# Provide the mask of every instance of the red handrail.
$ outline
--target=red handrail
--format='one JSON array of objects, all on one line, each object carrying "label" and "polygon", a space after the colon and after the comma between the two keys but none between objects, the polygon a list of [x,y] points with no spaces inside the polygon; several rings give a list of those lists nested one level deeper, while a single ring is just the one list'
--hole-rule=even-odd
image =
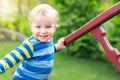
[{"label": "red handrail", "polygon": [[79,28],[75,31],[69,35],[65,38],[65,45],[67,45],[79,38],[86,34],[86,33],[91,32],[91,33],[95,39],[99,41],[103,47],[106,53],[106,55],[109,61],[113,63],[115,65],[119,72],[120,72],[120,54],[117,49],[113,48],[110,44],[105,35],[105,32],[101,26],[100,28],[100,25],[107,21],[116,15],[120,13],[120,2],[119,2],[113,6],[100,14],[81,27]]},{"label": "red handrail", "polygon": [[71,34],[66,37],[65,41],[65,45],[69,44],[70,43],[79,38],[90,31],[96,27],[100,26],[102,24],[114,16],[120,13],[120,2],[118,3],[109,9],[98,15],[98,16],[94,18],[90,21],[81,27]]}]

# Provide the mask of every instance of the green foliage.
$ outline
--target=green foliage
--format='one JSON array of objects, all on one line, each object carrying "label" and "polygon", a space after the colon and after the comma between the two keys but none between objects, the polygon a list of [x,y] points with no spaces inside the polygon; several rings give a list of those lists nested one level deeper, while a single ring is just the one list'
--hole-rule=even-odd
[{"label": "green foliage", "polygon": [[31,34],[31,32],[30,27],[28,19],[24,16],[18,14],[15,18],[15,22],[14,23],[16,26],[16,30],[17,30],[22,33],[27,35],[28,36],[32,35]]},{"label": "green foliage", "polygon": [[[66,36],[73,32],[81,26],[83,25],[91,19],[99,12],[97,8],[99,7],[101,2],[99,1],[101,0],[97,1],[95,0],[91,1],[87,0],[83,1],[79,0],[73,0],[69,1],[65,0],[64,1],[58,0],[55,1],[57,2],[53,3],[57,5],[55,6],[60,14],[59,22],[58,22],[60,26],[58,30],[56,31],[56,35],[57,39],[61,37],[62,36]],[[68,54],[72,55],[76,57],[87,57],[95,59],[100,57],[101,55],[101,50],[99,48],[98,43],[94,40],[90,34],[87,34],[76,41],[72,43],[67,47],[66,52]]]},{"label": "green foliage", "polygon": [[[120,14],[116,16],[110,20],[109,25],[107,22],[104,26],[106,30],[107,28],[107,33],[106,31],[107,35],[107,36],[109,40],[114,47],[119,49],[120,51],[119,45],[120,47],[120,41],[119,43],[120,37],[120,29],[119,31],[120,23],[119,25],[120,19],[119,20]],[[109,34],[109,32],[110,32],[110,33]]]},{"label": "green foliage", "polygon": [[[28,36],[32,35],[31,34],[31,32],[29,22],[27,18],[22,15],[16,14],[16,16],[14,16],[14,19],[16,19],[12,22],[8,20],[7,22],[7,20],[3,21],[0,27],[1,27],[10,28],[8,29],[19,31],[19,32],[24,34]],[[13,36],[12,34],[12,39],[15,40],[14,34]]]},{"label": "green foliage", "polygon": [[120,2],[120,0],[112,0],[114,4],[115,3]]}]

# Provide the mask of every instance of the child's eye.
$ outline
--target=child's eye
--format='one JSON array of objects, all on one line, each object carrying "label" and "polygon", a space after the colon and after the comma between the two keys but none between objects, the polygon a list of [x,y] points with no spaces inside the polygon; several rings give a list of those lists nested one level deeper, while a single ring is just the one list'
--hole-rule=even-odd
[{"label": "child's eye", "polygon": [[51,28],[53,26],[46,26],[46,28]]},{"label": "child's eye", "polygon": [[40,28],[42,26],[36,26],[36,28]]}]

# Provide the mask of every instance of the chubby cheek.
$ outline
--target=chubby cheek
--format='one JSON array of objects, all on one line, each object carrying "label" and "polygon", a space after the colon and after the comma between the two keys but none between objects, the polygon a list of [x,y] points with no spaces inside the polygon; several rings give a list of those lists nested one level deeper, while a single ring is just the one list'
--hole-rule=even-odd
[{"label": "chubby cheek", "polygon": [[49,32],[51,37],[55,36],[54,35],[55,30],[51,30],[53,31]]},{"label": "chubby cheek", "polygon": [[33,36],[36,37],[37,37],[37,36],[39,33],[40,32],[33,29],[31,29],[32,33]]}]

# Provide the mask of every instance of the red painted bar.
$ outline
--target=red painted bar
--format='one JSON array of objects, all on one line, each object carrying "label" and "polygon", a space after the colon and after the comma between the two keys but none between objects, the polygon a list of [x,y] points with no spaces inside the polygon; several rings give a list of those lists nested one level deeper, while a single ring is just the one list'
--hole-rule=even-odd
[{"label": "red painted bar", "polygon": [[65,45],[67,45],[75,40],[79,38],[90,31],[96,27],[100,26],[102,24],[111,18],[120,13],[120,2],[116,4],[109,9],[100,14],[96,17],[94,18],[90,21],[81,27],[71,34],[66,37],[65,41]]},{"label": "red painted bar", "polygon": [[84,25],[69,35],[65,38],[65,45],[67,45],[79,38],[86,34],[86,33],[91,32],[91,33],[95,39],[99,41],[104,49],[106,53],[107,59],[115,65],[115,66],[118,70],[120,73],[120,55],[119,51],[115,48],[112,47],[107,39],[106,35],[105,37],[105,32],[103,28],[99,26],[110,19],[116,15],[120,13],[120,2],[119,2],[107,10],[100,14]]}]

